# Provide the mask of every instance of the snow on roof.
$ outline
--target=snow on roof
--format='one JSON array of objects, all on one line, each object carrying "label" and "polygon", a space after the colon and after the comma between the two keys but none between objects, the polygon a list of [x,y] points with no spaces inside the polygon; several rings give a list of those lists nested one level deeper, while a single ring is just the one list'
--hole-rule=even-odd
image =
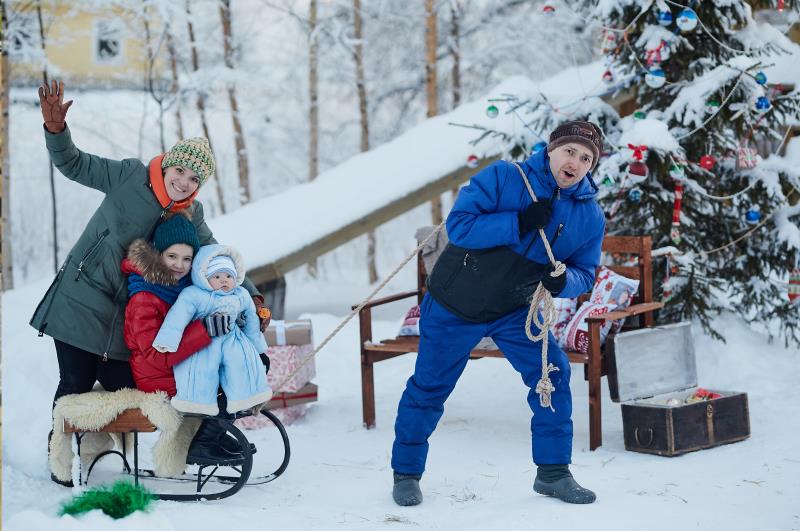
[{"label": "snow on roof", "polygon": [[396,200],[462,167],[470,153],[486,158],[502,153],[501,140],[486,139],[476,146],[468,144],[480,134],[475,130],[454,126],[450,123],[475,124],[512,133],[524,127],[519,119],[498,104],[501,111],[495,119],[487,118],[485,111],[489,99],[512,95],[525,99],[544,94],[552,105],[566,105],[585,99],[586,94],[596,94],[604,66],[598,63],[566,69],[541,82],[535,82],[523,76],[512,77],[495,87],[483,97],[462,105],[448,113],[426,120],[393,140],[349,159],[337,166],[320,174],[314,181],[293,187],[281,193],[252,202],[231,213],[207,221],[219,241],[239,249],[247,249],[246,265],[249,269],[270,264]]}]

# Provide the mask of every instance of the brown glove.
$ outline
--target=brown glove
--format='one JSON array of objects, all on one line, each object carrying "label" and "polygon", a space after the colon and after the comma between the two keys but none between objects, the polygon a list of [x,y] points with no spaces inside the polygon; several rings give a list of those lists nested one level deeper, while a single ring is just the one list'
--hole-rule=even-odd
[{"label": "brown glove", "polygon": [[260,324],[260,329],[262,333],[265,331],[268,326],[271,319],[271,312],[268,308],[264,307],[263,299],[260,295],[256,295],[252,297],[252,298],[256,308],[256,312],[259,318]]},{"label": "brown glove", "polygon": [[52,133],[60,133],[65,129],[66,125],[65,118],[68,110],[72,104],[73,100],[63,103],[64,87],[64,83],[53,80],[50,86],[44,85],[40,86],[38,91],[40,100],[40,104],[44,121],[44,125],[47,130]]}]

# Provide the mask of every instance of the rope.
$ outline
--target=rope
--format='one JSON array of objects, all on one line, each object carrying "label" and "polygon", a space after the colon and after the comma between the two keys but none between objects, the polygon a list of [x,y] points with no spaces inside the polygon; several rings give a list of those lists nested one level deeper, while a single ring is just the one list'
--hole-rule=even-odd
[{"label": "rope", "polygon": [[[554,412],[555,410],[552,405],[551,395],[555,388],[549,376],[550,372],[559,371],[558,367],[548,361],[547,355],[548,349],[548,336],[550,329],[557,321],[557,313],[553,301],[552,294],[540,283],[532,297],[525,325],[526,336],[533,342],[542,341],[542,370],[541,377],[536,386],[535,390],[539,397],[540,405]],[[556,277],[566,272],[566,266],[554,258],[551,248],[543,229],[539,229],[539,233],[550,261],[554,268],[550,275]],[[523,170],[518,164],[514,163],[520,174],[526,187],[534,202],[538,201],[536,196]],[[533,323],[539,330],[539,334],[533,334],[531,327]],[[541,305],[541,318],[538,309]]]},{"label": "rope", "polygon": [[[277,385],[275,386],[275,390],[280,389],[290,380],[312,359],[316,356],[339,331],[372,300],[375,296],[411,259],[415,257],[420,250],[441,230],[445,223],[444,220],[417,246],[415,250],[406,257],[367,297],[367,298],[351,311],[349,315],[307,356],[302,361],[296,368]],[[261,408],[261,404],[254,409],[257,413]]]}]

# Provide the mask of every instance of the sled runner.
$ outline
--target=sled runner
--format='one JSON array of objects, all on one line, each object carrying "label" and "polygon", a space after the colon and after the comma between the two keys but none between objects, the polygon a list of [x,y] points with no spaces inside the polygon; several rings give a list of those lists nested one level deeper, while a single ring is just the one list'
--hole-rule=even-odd
[{"label": "sled runner", "polygon": [[[102,452],[93,459],[87,468],[86,477],[79,470],[80,484],[88,484],[94,466],[104,457],[111,454],[119,456],[123,463],[123,472],[133,476],[136,486],[143,480],[152,491],[149,482],[168,482],[188,484],[194,484],[194,492],[153,492],[160,500],[183,501],[218,500],[232,496],[247,485],[258,485],[270,482],[280,476],[288,466],[290,455],[290,444],[285,428],[275,415],[267,409],[260,410],[276,427],[282,443],[283,455],[280,463],[276,469],[270,473],[252,477],[254,453],[247,438],[230,420],[217,417],[193,414],[187,414],[183,417],[219,423],[225,431],[236,439],[242,452],[242,457],[218,463],[208,462],[194,463],[190,460],[188,464],[197,466],[197,471],[173,476],[159,476],[152,469],[139,468],[139,433],[155,432],[158,428],[138,409],[126,409],[115,419],[99,429],[90,431],[75,427],[68,422],[64,422],[64,433],[75,433],[78,462],[80,462],[81,442],[85,434],[96,432],[132,434],[133,467],[128,461],[128,446],[127,437],[122,436],[122,451],[110,450]],[[267,452],[272,448],[262,448],[261,452]],[[224,488],[212,488],[211,485],[217,485]]]}]

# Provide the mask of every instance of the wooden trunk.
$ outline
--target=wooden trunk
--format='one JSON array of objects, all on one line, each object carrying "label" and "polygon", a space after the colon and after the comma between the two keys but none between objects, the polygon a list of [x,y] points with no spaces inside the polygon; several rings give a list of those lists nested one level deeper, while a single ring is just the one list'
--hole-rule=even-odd
[{"label": "wooden trunk", "polygon": [[697,375],[690,323],[678,323],[670,325],[616,334],[607,347],[609,358],[609,384],[612,400],[621,402],[625,448],[629,450],[666,456],[676,456],[689,452],[747,439],[750,434],[749,413],[747,395],[741,392],[710,390],[722,397],[690,403],[685,401],[697,391]]},{"label": "wooden trunk", "polygon": [[[723,391],[713,391],[723,395],[721,398],[670,407],[659,405],[653,402],[667,399],[671,396],[664,395],[621,405],[623,422],[624,444],[627,450],[667,456],[676,456],[689,452],[747,439],[750,433],[748,402],[746,393],[730,393]],[[691,396],[693,390],[682,392],[682,395]]]}]

